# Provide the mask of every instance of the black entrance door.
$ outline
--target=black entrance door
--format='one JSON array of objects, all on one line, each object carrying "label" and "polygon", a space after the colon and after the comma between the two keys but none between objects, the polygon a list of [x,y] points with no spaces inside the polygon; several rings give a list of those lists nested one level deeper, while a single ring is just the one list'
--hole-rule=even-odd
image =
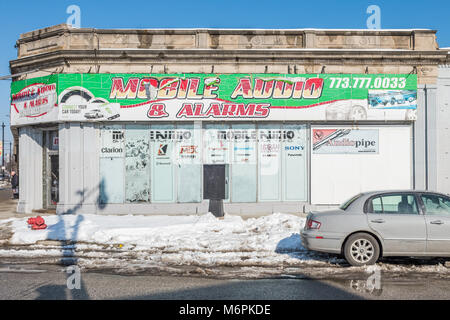
[{"label": "black entrance door", "polygon": [[59,156],[57,155],[50,155],[50,180],[50,206],[56,206],[56,205],[59,201]]},{"label": "black entrance door", "polygon": [[225,199],[226,191],[226,165],[204,165],[203,170],[203,194],[204,192],[203,199]]},{"label": "black entrance door", "polygon": [[58,130],[53,130],[51,131],[45,131],[44,133],[45,151],[46,155],[45,160],[43,171],[44,195],[44,207],[47,209],[55,209],[59,201],[59,147]]}]

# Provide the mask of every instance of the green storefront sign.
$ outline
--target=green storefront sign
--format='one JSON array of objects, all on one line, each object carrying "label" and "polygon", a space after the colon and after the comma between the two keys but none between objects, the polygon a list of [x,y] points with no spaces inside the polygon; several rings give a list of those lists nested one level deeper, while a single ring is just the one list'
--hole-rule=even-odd
[{"label": "green storefront sign", "polygon": [[47,119],[41,121],[129,121],[207,119],[214,120],[241,119],[300,120],[414,120],[417,106],[417,75],[377,74],[216,74],[61,74],[13,82],[11,86],[12,118],[19,124],[29,121],[36,122],[38,118]]}]

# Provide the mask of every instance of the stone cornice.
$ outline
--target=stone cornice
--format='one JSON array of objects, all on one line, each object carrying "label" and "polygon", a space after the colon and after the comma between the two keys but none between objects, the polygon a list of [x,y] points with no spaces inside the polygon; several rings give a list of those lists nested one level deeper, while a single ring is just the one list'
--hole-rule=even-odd
[{"label": "stone cornice", "polygon": [[[279,73],[362,73],[367,72],[384,73],[401,73],[418,72],[419,82],[434,83],[438,65],[448,63],[448,51],[438,49],[435,30],[411,29],[406,30],[316,29],[94,29],[90,28],[74,29],[64,24],[29,32],[21,35],[16,44],[18,50],[17,59],[10,61],[11,74],[30,72],[24,76],[15,77],[14,80],[39,76],[51,73],[125,73],[148,72],[163,73],[170,72],[225,73],[256,72]],[[30,71],[40,69],[39,73]]]},{"label": "stone cornice", "polygon": [[326,61],[327,64],[368,64],[381,64],[389,62],[393,62],[404,65],[437,65],[445,63],[448,53],[441,51],[419,51],[407,50],[403,51],[373,50],[334,50],[330,49],[320,50],[295,49],[287,50],[266,49],[234,50],[189,49],[181,50],[174,50],[145,49],[135,50],[130,50],[62,50],[39,54],[10,61],[11,73],[17,73],[19,67],[23,72],[25,68],[29,70],[41,66],[63,66],[67,64],[77,63],[112,64],[147,63],[206,62],[210,64],[232,63],[266,63],[271,64],[314,62],[318,63]]}]

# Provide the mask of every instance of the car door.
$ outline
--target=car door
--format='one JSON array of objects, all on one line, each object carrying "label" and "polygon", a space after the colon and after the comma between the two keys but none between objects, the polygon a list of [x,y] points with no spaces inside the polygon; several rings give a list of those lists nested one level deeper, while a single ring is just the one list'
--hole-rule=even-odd
[{"label": "car door", "polygon": [[450,198],[442,195],[425,193],[420,195],[420,202],[424,209],[427,232],[427,242],[426,251],[428,255],[450,255]]},{"label": "car door", "polygon": [[367,218],[369,227],[381,236],[383,241],[383,254],[390,255],[405,255],[424,254],[426,249],[426,226],[424,216],[418,206],[418,200],[414,193],[390,193],[388,194],[381,194],[373,197],[368,200],[367,211]]}]

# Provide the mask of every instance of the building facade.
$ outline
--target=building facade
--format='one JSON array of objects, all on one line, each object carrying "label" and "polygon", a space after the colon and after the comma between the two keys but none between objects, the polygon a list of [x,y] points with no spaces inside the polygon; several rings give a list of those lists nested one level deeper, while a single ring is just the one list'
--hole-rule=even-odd
[{"label": "building facade", "polygon": [[300,212],[337,205],[358,192],[379,189],[415,188],[450,192],[450,185],[441,182],[438,162],[446,149],[438,143],[440,116],[438,106],[438,78],[449,53],[438,48],[435,30],[230,30],[208,29],[128,30],[72,29],[64,24],[23,34],[17,42],[18,58],[9,63],[14,79],[11,88],[11,116],[12,130],[18,141],[20,187],[19,212],[56,208],[57,213],[190,214],[207,212],[209,199],[224,199],[225,212],[243,215],[276,212]]}]

